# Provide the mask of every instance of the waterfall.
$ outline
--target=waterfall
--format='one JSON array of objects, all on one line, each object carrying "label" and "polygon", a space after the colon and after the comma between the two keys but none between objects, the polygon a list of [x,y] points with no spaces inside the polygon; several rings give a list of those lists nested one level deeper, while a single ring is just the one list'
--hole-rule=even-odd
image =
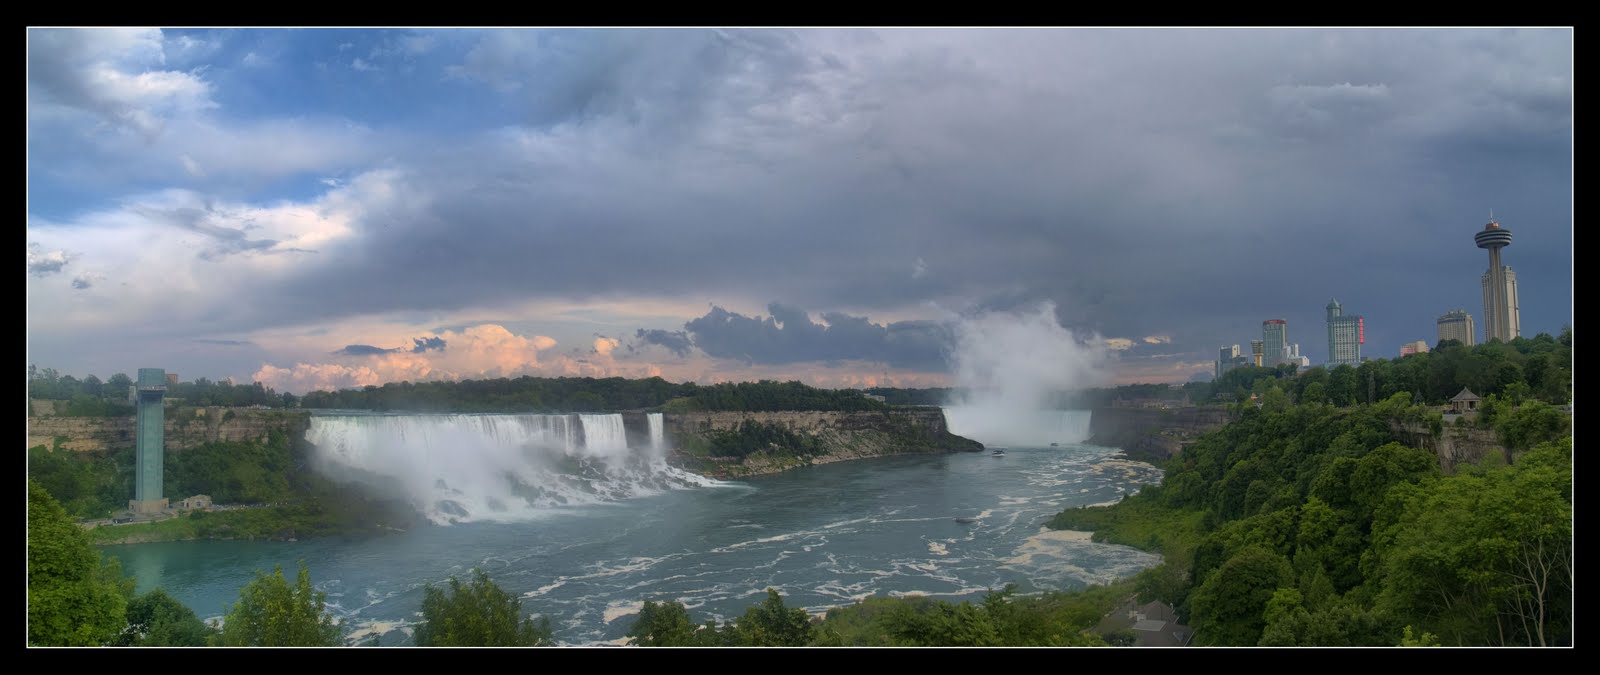
[{"label": "waterfall", "polygon": [[586,415],[377,415],[313,416],[305,439],[315,447],[312,457],[317,469],[337,480],[359,481],[406,500],[432,521],[441,524],[479,520],[523,520],[553,509],[626,499],[672,489],[712,485],[716,482],[667,466],[660,454],[640,447],[637,452],[628,447],[621,414]]},{"label": "waterfall", "polygon": [[625,454],[628,449],[624,425],[621,414],[605,414],[601,415],[581,414],[578,417],[582,425],[584,436],[584,446],[591,453],[613,456],[619,453]]},{"label": "waterfall", "polygon": [[664,433],[664,418],[662,413],[648,413],[647,418],[648,424],[650,449],[653,455],[657,456],[661,456],[665,448]]},{"label": "waterfall", "polygon": [[1067,444],[1083,442],[1088,439],[1091,410],[1019,410],[1000,407],[957,405],[943,408],[946,424],[950,432],[992,446],[1047,447],[1051,443]]}]

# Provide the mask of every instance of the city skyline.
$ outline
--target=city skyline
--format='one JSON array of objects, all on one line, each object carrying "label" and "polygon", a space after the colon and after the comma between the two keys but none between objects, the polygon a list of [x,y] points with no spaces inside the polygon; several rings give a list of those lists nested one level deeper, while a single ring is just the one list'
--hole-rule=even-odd
[{"label": "city skyline", "polygon": [[1370,319],[1374,355],[1431,331],[1442,308],[1477,306],[1483,253],[1464,246],[1489,206],[1516,229],[1521,334],[1556,333],[1572,318],[1572,30],[1562,29],[81,29],[28,29],[27,360],[68,374],[105,376],[156,364],[189,377],[252,379],[289,391],[413,380],[539,375],[653,376],[677,380],[797,379],[822,386],[947,386],[954,321],[1051,305],[1057,322],[1105,356],[1104,382],[1178,382],[1212,373],[1216,345],[1248,342],[1265,316],[1296,324],[1303,354],[1318,353],[1315,308],[1333,293]]}]

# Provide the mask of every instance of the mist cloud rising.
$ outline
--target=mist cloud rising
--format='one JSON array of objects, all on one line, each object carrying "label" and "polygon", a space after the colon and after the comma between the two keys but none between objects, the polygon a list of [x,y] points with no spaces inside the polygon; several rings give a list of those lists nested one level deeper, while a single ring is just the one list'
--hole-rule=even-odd
[{"label": "mist cloud rising", "polygon": [[954,325],[956,346],[951,364],[961,396],[947,405],[946,416],[952,432],[989,444],[1042,446],[1052,442],[1082,442],[1086,433],[1077,417],[1056,409],[1055,397],[1058,392],[1094,387],[1107,381],[1110,355],[1099,336],[1079,336],[1059,324],[1054,303],[1045,302],[1029,308],[1004,312],[993,312],[959,320]]}]

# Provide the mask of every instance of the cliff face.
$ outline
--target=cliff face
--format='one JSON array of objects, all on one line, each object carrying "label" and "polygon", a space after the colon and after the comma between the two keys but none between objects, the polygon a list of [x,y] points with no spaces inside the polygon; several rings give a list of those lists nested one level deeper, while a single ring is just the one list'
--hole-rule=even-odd
[{"label": "cliff face", "polygon": [[1107,407],[1097,408],[1091,412],[1089,444],[1120,448],[1132,459],[1158,464],[1179,453],[1184,445],[1202,433],[1223,425],[1229,420],[1229,414],[1225,406],[1193,406],[1171,409]]},{"label": "cliff face", "polygon": [[1457,466],[1464,463],[1476,463],[1493,454],[1498,454],[1509,462],[1510,454],[1502,445],[1497,432],[1491,429],[1471,428],[1465,425],[1444,425],[1440,434],[1437,438],[1427,426],[1418,424],[1404,424],[1396,422],[1391,427],[1402,442],[1409,446],[1432,451],[1436,454],[1442,471],[1446,474],[1454,474]]},{"label": "cliff face", "polygon": [[[290,434],[291,438],[300,438],[309,425],[309,414],[304,412],[215,407],[167,409],[165,417],[165,445],[168,450],[181,450],[216,441],[264,441],[270,432],[276,430]],[[75,451],[94,452],[135,447],[135,420],[133,416],[100,418],[88,417],[32,417],[28,419],[28,447],[51,446],[55,437],[65,437],[64,448]]]},{"label": "cliff face", "polygon": [[[935,408],[850,412],[702,412],[665,414],[663,422],[667,445],[673,450],[673,461],[686,469],[719,478],[725,478],[772,473],[807,465],[897,454],[982,451],[982,444],[950,433],[946,426],[942,410]],[[776,447],[748,447],[743,457],[719,457],[711,455],[712,440],[720,434],[737,433],[745,421],[779,428],[810,440],[816,450],[810,455],[798,456]]]}]

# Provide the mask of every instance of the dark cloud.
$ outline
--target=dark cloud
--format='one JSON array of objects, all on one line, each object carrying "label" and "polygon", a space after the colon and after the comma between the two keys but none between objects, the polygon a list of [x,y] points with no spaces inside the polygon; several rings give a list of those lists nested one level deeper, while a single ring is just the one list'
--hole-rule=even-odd
[{"label": "dark cloud", "polygon": [[428,337],[426,338],[413,338],[414,346],[411,350],[414,353],[420,353],[432,350],[443,351],[446,347],[446,341],[438,337]]},{"label": "dark cloud", "polygon": [[79,290],[83,290],[92,287],[93,283],[93,279],[88,276],[78,276],[73,279],[71,283],[72,288]]},{"label": "dark cloud", "polygon": [[896,367],[942,370],[947,367],[947,356],[953,342],[953,333],[947,325],[928,321],[907,321],[881,325],[872,323],[866,318],[832,312],[821,315],[827,325],[813,322],[806,311],[773,302],[768,306],[769,318],[749,317],[714,306],[707,314],[686,323],[685,328],[695,346],[710,356],[763,364],[784,364],[808,361],[864,360],[881,362]]},{"label": "dark cloud", "polygon": [[368,356],[399,352],[422,353],[429,351],[445,351],[447,344],[446,340],[436,337],[412,338],[413,346],[409,348],[402,347],[392,348],[383,348],[370,345],[356,344],[347,345],[341,349],[331,353],[336,355],[353,356]]},{"label": "dark cloud", "polygon": [[[157,222],[161,222],[203,235],[208,238],[210,244],[197,253],[200,258],[206,260],[218,260],[232,254],[255,252],[271,252],[277,241],[268,239],[249,239],[245,230],[253,226],[248,220],[240,223],[240,227],[230,227],[218,223],[234,220],[234,215],[216,212],[209,203],[204,208],[192,207],[160,208],[140,206],[132,210]],[[302,251],[295,248],[277,252]]]},{"label": "dark cloud", "polygon": [[[1260,317],[1285,315],[1313,345],[1324,295],[1349,296],[1374,318],[1374,339],[1397,342],[1427,333],[1439,308],[1471,304],[1481,263],[1467,241],[1489,195],[1514,205],[1534,228],[1509,252],[1524,282],[1556,293],[1546,305],[1529,292],[1524,323],[1556,325],[1566,312],[1570,189],[1570,71],[1564,58],[1518,61],[1558,85],[1501,91],[1453,61],[1465,38],[1442,31],[1420,41],[1382,31],[1201,31],[1064,31],[978,33],[899,38],[892,59],[836,55],[823,43],[769,31],[495,35],[462,65],[484,82],[527,85],[539,153],[534,159],[503,139],[429,155],[390,187],[418,198],[367,217],[358,247],[298,278],[281,296],[294,313],[437,309],[522,297],[526,289],[577,299],[635,293],[741,295],[747,301],[781,296],[803,305],[896,309],[932,300],[958,309],[1052,299],[1065,326],[1112,335],[1172,334],[1189,351],[1258,331]],[[1517,156],[1513,167],[1471,148],[1489,138],[1478,122],[1531,148],[1564,148]],[[1022,88],[1002,66],[1041,62],[1107,64],[1105,74],[1067,67]],[[713,328],[729,335],[725,351],[760,350],[766,328],[729,319]],[[1517,33],[1501,55],[1545,52],[1542,33]],[[1415,250],[1444,251],[1417,269]],[[802,326],[788,340],[816,344]],[[1504,100],[1511,113],[1477,99]],[[989,67],[965,58],[981,51]],[[910,361],[934,362],[927,349]]]},{"label": "dark cloud", "polygon": [[[1218,344],[1249,344],[1264,318],[1288,319],[1289,340],[1315,361],[1327,357],[1321,308],[1331,294],[1368,318],[1368,353],[1391,356],[1401,342],[1434,338],[1433,317],[1453,307],[1481,307],[1479,277],[1487,260],[1469,241],[1492,208],[1517,238],[1505,257],[1518,273],[1523,324],[1531,334],[1572,320],[1572,30],[982,29],[953,31],[618,30],[449,33],[429,55],[455,86],[499,95],[524,123],[451,136],[451,142],[389,143],[375,187],[363,192],[361,167],[324,207],[348,215],[349,236],[331,239],[286,278],[251,283],[251,301],[222,307],[210,330],[236,331],[362,315],[513,305],[530,299],[713,298],[747,307],[776,297],[800,307],[844,307],[869,316],[938,304],[951,310],[997,309],[1052,300],[1062,325],[1110,337],[1173,336],[1170,354],[1214,355]],[[772,305],[769,319],[715,309],[677,331],[643,330],[635,339],[685,356],[692,344],[711,354],[763,363],[865,358],[942,368],[943,329],[926,322],[874,324],[862,317],[822,314],[826,327],[788,306]],[[201,235],[210,256],[275,251],[278,244],[234,217],[193,207],[165,212],[164,221]],[[65,101],[75,85],[54,74],[30,37],[30,86]]]},{"label": "dark cloud", "polygon": [[369,345],[351,344],[333,352],[334,355],[357,356],[365,356],[378,355],[398,351],[394,349],[385,349]]},{"label": "dark cloud", "polygon": [[[660,329],[638,329],[634,337],[644,344],[652,344],[665,348],[680,358],[688,355],[693,345],[688,333],[684,331],[668,331]],[[628,347],[629,351],[634,351],[631,343]]]}]

